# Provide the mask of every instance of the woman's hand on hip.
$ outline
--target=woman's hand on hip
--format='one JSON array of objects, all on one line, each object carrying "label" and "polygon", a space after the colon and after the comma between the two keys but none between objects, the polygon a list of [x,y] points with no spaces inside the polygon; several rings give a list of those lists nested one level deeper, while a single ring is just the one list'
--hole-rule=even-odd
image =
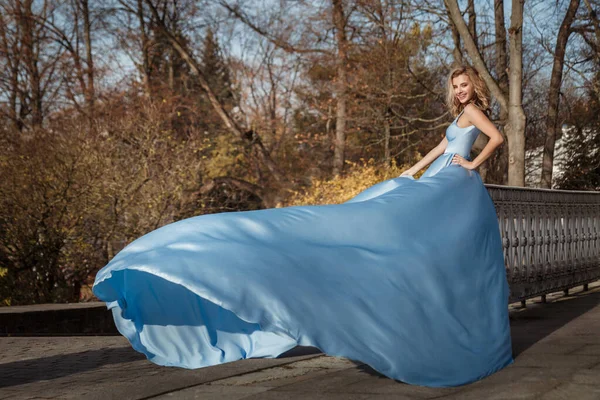
[{"label": "woman's hand on hip", "polygon": [[467,160],[463,157],[457,154],[454,154],[452,160],[451,164],[457,164],[469,170],[473,170],[475,168],[474,164],[470,161]]}]

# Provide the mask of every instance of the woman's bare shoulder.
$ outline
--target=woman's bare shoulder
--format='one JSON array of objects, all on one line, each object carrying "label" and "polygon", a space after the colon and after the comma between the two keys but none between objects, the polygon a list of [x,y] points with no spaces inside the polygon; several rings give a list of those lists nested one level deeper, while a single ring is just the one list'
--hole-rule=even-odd
[{"label": "woman's bare shoulder", "polygon": [[489,122],[489,118],[487,116],[483,111],[473,104],[470,103],[465,106],[464,113],[468,120],[471,124],[476,125],[483,123]]}]

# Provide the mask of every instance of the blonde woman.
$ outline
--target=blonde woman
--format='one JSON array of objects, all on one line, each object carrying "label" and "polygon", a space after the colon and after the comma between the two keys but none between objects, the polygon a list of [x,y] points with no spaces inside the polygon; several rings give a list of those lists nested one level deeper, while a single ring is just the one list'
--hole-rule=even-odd
[{"label": "blonde woman", "polygon": [[[469,66],[464,66],[455,69],[451,72],[447,84],[447,104],[450,112],[456,117],[448,129],[447,133],[438,146],[431,150],[427,155],[411,168],[404,172],[401,176],[411,176],[435,160],[434,164],[423,174],[424,177],[433,175],[450,163],[459,165],[469,170],[475,169],[485,161],[503,141],[503,137],[486,115],[489,111],[490,96],[488,88],[475,69]],[[469,161],[469,155],[472,145],[481,131],[490,138],[487,145],[473,161]]]},{"label": "blonde woman", "polygon": [[[465,66],[452,72],[449,78],[449,107],[455,118],[441,143],[400,177],[374,185],[346,203],[336,205],[306,206],[205,215],[166,225],[134,241],[98,272],[93,289],[97,297],[107,302],[120,332],[128,338],[134,348],[159,365],[199,368],[252,357],[274,357],[298,345],[317,347],[327,354],[362,361],[388,377],[406,383],[435,387],[457,386],[470,383],[498,371],[513,361],[507,308],[508,292],[501,241],[493,203],[476,169],[503,140],[485,115],[489,102],[487,89],[474,70]],[[469,151],[479,131],[491,137],[488,144],[475,160],[469,160]],[[418,181],[411,175],[432,163]]]}]

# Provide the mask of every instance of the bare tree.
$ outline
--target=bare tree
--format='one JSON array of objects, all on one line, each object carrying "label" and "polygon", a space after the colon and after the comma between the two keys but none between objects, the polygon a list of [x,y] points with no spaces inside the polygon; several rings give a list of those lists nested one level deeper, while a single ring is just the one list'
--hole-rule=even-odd
[{"label": "bare tree", "polygon": [[445,4],[458,31],[464,43],[466,50],[474,65],[488,86],[501,107],[507,114],[505,129],[508,145],[508,184],[512,186],[524,186],[525,158],[525,131],[526,119],[522,104],[522,36],[524,0],[512,0],[511,25],[509,31],[509,83],[508,96],[502,91],[497,80],[493,78],[481,54],[480,50],[471,36],[467,25],[462,17],[456,0],[444,0]]},{"label": "bare tree", "polygon": [[[313,46],[304,44],[292,43],[287,37],[289,32],[278,32],[274,33],[270,30],[257,24],[247,15],[243,11],[239,3],[234,5],[225,0],[220,0],[221,5],[254,31],[267,39],[280,48],[290,53],[307,54],[325,54],[335,59],[336,69],[336,74],[333,89],[333,93],[335,97],[336,111],[335,123],[336,125],[335,138],[333,142],[334,147],[333,166],[333,175],[338,175],[343,171],[345,160],[346,130],[347,121],[348,53],[350,41],[347,36],[349,13],[347,6],[347,0],[331,0],[329,12],[331,13],[331,21],[328,25],[328,29],[333,29],[335,33],[335,49],[324,48],[317,45]],[[317,42],[323,41],[323,36],[327,36],[327,33],[316,32]],[[309,2],[305,7],[314,7]]]},{"label": "bare tree", "polygon": [[[95,97],[95,77],[94,58],[92,46],[92,27],[88,0],[71,0],[65,13],[58,18],[37,19],[39,23],[47,33],[48,37],[53,40],[69,55],[62,60],[63,83],[66,96],[79,112],[87,116],[90,126],[93,122]],[[84,100],[84,105],[79,104],[81,95]]]},{"label": "bare tree", "polygon": [[580,0],[571,0],[564,18],[560,26],[556,42],[550,85],[548,89],[548,107],[546,119],[546,134],[543,155],[541,178],[539,187],[551,189],[552,185],[552,174],[554,159],[554,150],[556,138],[559,129],[558,116],[563,70],[564,60],[567,44],[571,31],[571,26],[574,20],[580,4]]},{"label": "bare tree", "polygon": [[145,0],[149,7],[158,27],[181,57],[189,66],[196,76],[201,87],[208,97],[211,104],[229,131],[239,138],[251,144],[257,150],[257,154],[262,163],[269,171],[276,182],[282,183],[286,180],[279,168],[272,159],[268,151],[264,145],[258,133],[252,130],[248,130],[244,131],[230,115],[223,106],[209,85],[198,63],[169,30],[161,19],[157,9],[151,0]]},{"label": "bare tree", "polygon": [[20,43],[20,26],[14,22],[14,18],[10,18],[9,13],[13,14],[4,3],[0,11],[0,53],[3,59],[5,67],[3,71],[0,71],[1,76],[0,83],[2,91],[6,93],[7,97],[8,110],[1,109],[11,122],[12,128],[16,131],[21,131],[25,124],[23,117],[26,111],[27,105],[24,98],[25,92],[21,87],[19,75],[22,67]]},{"label": "bare tree", "polygon": [[61,81],[55,78],[59,71],[60,61],[63,52],[61,48],[54,45],[45,23],[55,18],[56,6],[51,0],[36,3],[32,0],[5,0],[0,3],[0,38],[1,44],[0,61],[9,67],[7,71],[0,71],[0,75],[5,75],[2,85],[8,94],[8,109],[5,113],[12,122],[13,127],[20,131],[29,128],[38,128],[42,126],[45,116],[50,108],[55,107],[53,100],[57,97]]},{"label": "bare tree", "polygon": [[425,55],[432,42],[432,29],[430,25],[416,25],[407,12],[411,6],[382,0],[361,1],[353,14],[352,29],[360,32],[355,39],[352,48],[352,73],[349,78],[348,105],[352,112],[352,128],[359,130],[357,136],[349,143],[359,143],[363,154],[368,158],[381,159],[386,168],[392,166],[392,160],[402,163],[413,162],[413,150],[422,145],[427,148],[429,140],[437,140],[431,133],[440,133],[448,125],[443,120],[448,114],[439,115],[439,110],[443,108],[443,90],[435,90],[427,83],[441,80],[440,68],[425,64]]}]

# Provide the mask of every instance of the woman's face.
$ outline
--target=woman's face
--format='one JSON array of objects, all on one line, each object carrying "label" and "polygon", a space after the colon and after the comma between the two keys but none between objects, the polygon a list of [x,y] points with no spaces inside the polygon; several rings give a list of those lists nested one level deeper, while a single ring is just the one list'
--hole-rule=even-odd
[{"label": "woman's face", "polygon": [[474,92],[474,88],[469,78],[466,74],[462,74],[452,79],[452,83],[454,90],[455,95],[459,102],[463,104],[467,103],[472,99]]}]

